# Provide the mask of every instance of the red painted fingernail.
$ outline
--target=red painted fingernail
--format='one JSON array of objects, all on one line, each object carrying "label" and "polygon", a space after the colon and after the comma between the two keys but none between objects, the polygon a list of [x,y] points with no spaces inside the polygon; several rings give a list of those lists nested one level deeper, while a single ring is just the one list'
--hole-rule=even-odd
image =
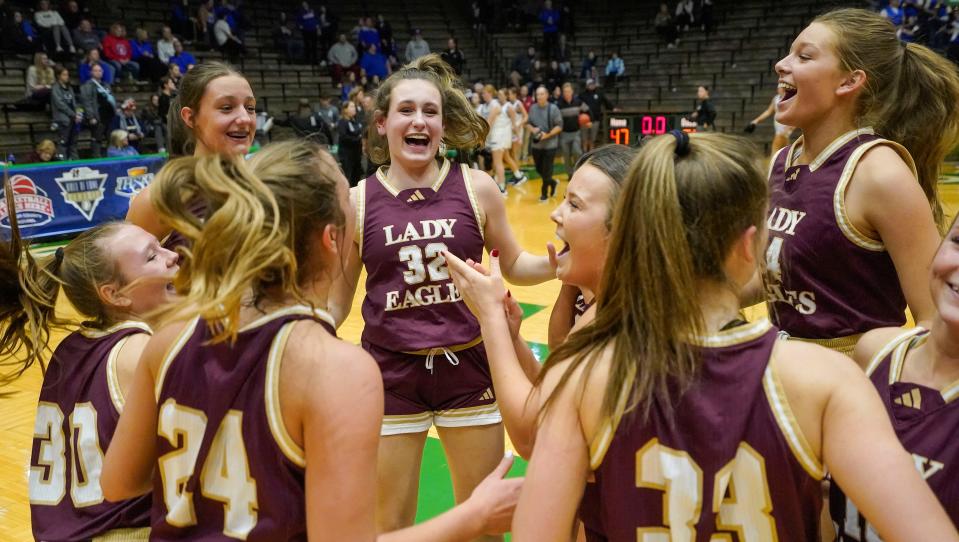
[{"label": "red painted fingernail", "polygon": [[507,292],[507,297],[511,297],[511,292],[509,289]]},{"label": "red painted fingernail", "polygon": [[499,250],[497,249],[493,249],[490,254],[492,258],[493,257],[498,257],[499,255]]}]

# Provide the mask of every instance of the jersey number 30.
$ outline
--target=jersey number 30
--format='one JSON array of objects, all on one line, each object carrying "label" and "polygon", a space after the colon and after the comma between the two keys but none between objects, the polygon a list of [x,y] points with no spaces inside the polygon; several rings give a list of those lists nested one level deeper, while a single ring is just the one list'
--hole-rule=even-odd
[{"label": "jersey number 30", "polygon": [[[79,508],[96,505],[104,501],[99,481],[104,455],[99,444],[97,428],[97,412],[90,402],[76,404],[69,418],[69,438],[65,437],[63,429],[64,415],[58,404],[40,401],[35,419],[34,440],[40,442],[36,466],[31,464],[29,478],[29,492],[31,504],[48,505],[59,505],[66,493],[68,467],[71,481],[70,494],[74,507]],[[71,451],[68,457],[67,450]]]},{"label": "jersey number 30", "polygon": [[[652,439],[636,453],[636,486],[664,491],[663,504],[665,527],[640,527],[637,531],[638,542],[692,542],[697,539],[696,530],[703,507],[703,471],[686,452],[670,448],[659,443],[658,439]],[[745,443],[741,443],[734,458],[716,473],[708,509],[716,515],[717,530],[739,532],[739,542],[771,542],[778,540],[774,520],[771,515],[772,505],[764,470],[764,462],[761,456]],[[714,534],[711,541],[729,541],[728,534]]]},{"label": "jersey number 30", "polygon": [[[224,509],[223,533],[230,537],[244,540],[257,523],[257,501],[256,482],[251,476],[242,434],[242,411],[230,410],[219,425],[201,470],[199,488],[203,496],[223,503]],[[188,527],[197,523],[192,493],[186,490],[187,481],[193,476],[207,422],[206,416],[202,411],[177,404],[173,399],[169,399],[160,407],[157,433],[177,449],[159,457],[159,469],[163,485],[163,498],[167,510],[166,521],[175,527]]]}]

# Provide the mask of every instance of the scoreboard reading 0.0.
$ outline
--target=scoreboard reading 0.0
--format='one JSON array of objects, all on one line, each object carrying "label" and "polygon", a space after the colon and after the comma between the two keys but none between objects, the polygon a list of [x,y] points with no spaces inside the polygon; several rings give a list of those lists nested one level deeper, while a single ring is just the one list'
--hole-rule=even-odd
[{"label": "scoreboard reading 0.0", "polygon": [[639,113],[620,113],[609,117],[607,123],[609,143],[628,145],[638,145],[644,136],[661,135],[675,129],[680,129],[687,132],[696,132],[696,123],[686,119],[684,113],[655,113],[651,114]]}]

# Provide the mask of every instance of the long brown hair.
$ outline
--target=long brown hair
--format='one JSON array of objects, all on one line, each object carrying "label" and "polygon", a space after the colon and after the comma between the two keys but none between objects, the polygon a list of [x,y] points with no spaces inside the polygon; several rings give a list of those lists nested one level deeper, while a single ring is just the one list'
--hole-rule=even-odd
[{"label": "long brown hair", "polygon": [[420,79],[433,83],[440,92],[444,127],[444,141],[449,148],[470,150],[484,143],[490,126],[475,110],[466,98],[459,78],[450,66],[436,54],[430,54],[418,58],[396,71],[386,79],[376,92],[374,109],[368,131],[369,153],[372,160],[378,164],[388,163],[390,159],[388,142],[385,137],[378,134],[375,121],[389,113],[391,91],[402,81]]},{"label": "long brown hair", "polygon": [[210,61],[196,65],[183,75],[179,87],[178,95],[172,99],[168,113],[169,138],[168,147],[171,157],[184,156],[189,156],[194,153],[196,142],[195,132],[183,120],[181,116],[182,107],[189,107],[195,114],[199,112],[200,103],[208,85],[214,80],[226,76],[236,76],[247,79],[242,73],[226,63],[214,61]]},{"label": "long brown hair", "polygon": [[845,8],[824,13],[813,21],[828,26],[836,36],[835,48],[843,69],[850,71],[863,70],[866,74],[866,83],[858,103],[859,124],[874,126],[878,134],[903,145],[915,161],[919,181],[932,207],[937,224],[943,226],[944,216],[937,190],[937,184],[943,159],[959,142],[959,77],[955,65],[927,47],[916,43],[901,43],[892,24],[877,13],[861,9]]},{"label": "long brown hair", "polygon": [[627,390],[626,413],[640,407],[644,419],[655,401],[669,412],[681,393],[694,381],[700,368],[697,353],[689,338],[704,332],[702,307],[696,293],[702,280],[726,285],[723,263],[733,241],[752,225],[762,228],[768,195],[761,157],[752,143],[740,137],[715,133],[689,134],[688,155],[676,156],[677,139],[670,135],[654,138],[642,147],[630,168],[616,207],[594,324],[572,334],[548,359],[538,382],[561,360],[572,360],[553,395],[545,401],[543,411],[581,365],[589,372],[607,347],[612,348],[612,361],[602,409],[603,416],[616,417],[621,391]]},{"label": "long brown hair", "polygon": [[80,314],[88,318],[84,326],[103,329],[113,323],[114,317],[99,297],[98,286],[112,282],[124,284],[106,242],[124,223],[108,222],[87,230],[52,255],[34,259],[21,237],[15,211],[13,191],[8,176],[4,175],[4,191],[11,228],[11,239],[9,243],[0,243],[0,324],[3,330],[0,337],[0,367],[13,367],[0,373],[0,386],[14,380],[36,362],[45,370],[44,355],[48,350],[51,327],[68,327],[69,322],[57,317],[55,309],[61,287],[69,301]]},{"label": "long brown hair", "polygon": [[[184,249],[174,286],[184,298],[162,310],[160,316],[168,321],[185,319],[198,315],[215,329],[214,343],[234,339],[239,329],[239,312],[252,291],[254,304],[266,297],[290,294],[305,303],[298,284],[303,275],[311,234],[331,224],[341,228],[346,221],[338,198],[337,183],[341,175],[333,158],[314,143],[296,140],[267,145],[248,160],[233,156],[184,157],[171,161],[158,175],[150,192],[151,201],[163,219],[192,242],[192,247]],[[208,211],[204,221],[191,212],[191,202],[198,198],[206,202]]]}]

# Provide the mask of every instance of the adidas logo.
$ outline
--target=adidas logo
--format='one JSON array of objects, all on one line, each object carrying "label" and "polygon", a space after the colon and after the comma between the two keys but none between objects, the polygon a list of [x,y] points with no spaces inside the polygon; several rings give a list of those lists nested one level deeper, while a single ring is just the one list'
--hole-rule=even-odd
[{"label": "adidas logo", "polygon": [[795,168],[791,174],[785,179],[788,181],[793,181],[797,178],[800,171],[799,168]]},{"label": "adidas logo", "polygon": [[912,390],[894,399],[895,404],[909,407],[917,409],[921,409],[921,394],[919,388],[913,388]]},{"label": "adidas logo", "polygon": [[495,400],[495,397],[491,389],[491,388],[488,387],[484,393],[480,398],[480,400]]},{"label": "adidas logo", "polygon": [[418,201],[422,201],[426,199],[421,192],[417,189],[407,200],[408,203]]}]

